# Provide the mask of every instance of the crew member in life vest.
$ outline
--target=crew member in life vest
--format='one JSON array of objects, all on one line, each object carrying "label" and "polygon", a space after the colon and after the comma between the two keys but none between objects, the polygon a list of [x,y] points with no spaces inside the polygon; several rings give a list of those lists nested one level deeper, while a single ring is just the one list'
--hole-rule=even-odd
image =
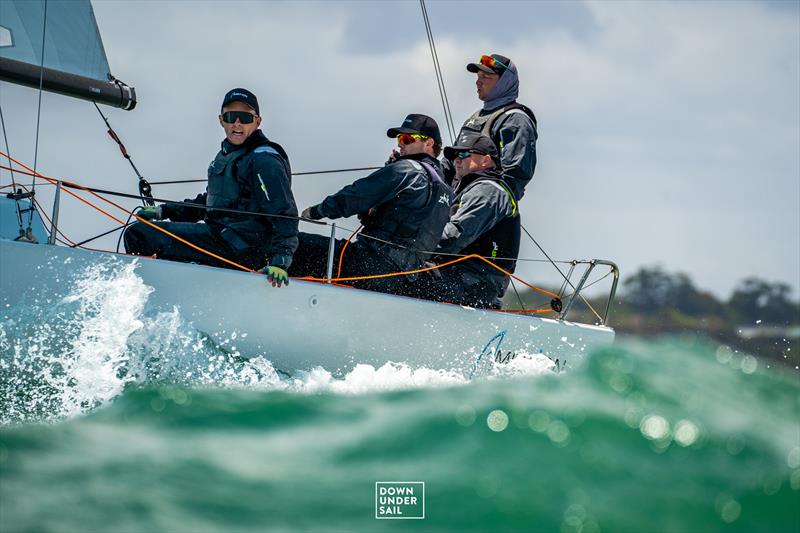
[{"label": "crew member in life vest", "polygon": [[[350,244],[344,252],[340,277],[354,277],[407,271],[419,268],[436,247],[448,218],[453,191],[443,180],[441,167],[437,157],[441,150],[441,138],[438,126],[433,118],[420,114],[409,114],[400,127],[387,130],[388,137],[397,140],[398,147],[384,167],[329,196],[320,203],[303,210],[302,217],[315,220],[324,218],[335,219],[358,215],[363,225],[362,231]],[[300,243],[290,273],[293,277],[311,276],[320,278],[325,276],[330,237],[299,232]],[[403,283],[405,275],[384,278],[343,282],[359,288],[384,292],[392,292]],[[339,270],[338,259],[345,240],[337,239],[335,243],[334,277]]]},{"label": "crew member in life vest", "polygon": [[[457,186],[449,220],[444,229],[437,251],[442,254],[435,259],[439,263],[444,263],[465,255],[475,254],[486,258],[508,272],[514,272],[520,245],[520,218],[514,193],[500,169],[500,157],[493,141],[488,137],[475,133],[461,135],[462,143],[444,149],[445,158],[453,162]],[[407,294],[428,299],[482,308],[500,308],[500,301],[509,283],[508,276],[480,259],[471,258],[439,269],[423,273]]]},{"label": "crew member in life vest", "polygon": [[[218,120],[226,135],[219,152],[209,166],[207,191],[181,203],[169,203],[141,209],[137,215],[203,249],[252,269],[263,268],[273,285],[288,284],[288,270],[298,243],[298,212],[291,188],[291,171],[287,154],[280,145],[268,139],[259,128],[262,121],[256,96],[246,89],[236,88],[226,93]],[[127,229],[124,235],[125,248],[130,254],[153,255],[165,259],[232,268],[228,265],[190,247],[142,222],[136,222]]]},{"label": "crew member in life vest", "polygon": [[[470,72],[477,74],[476,86],[478,97],[483,103],[483,107],[468,118],[462,127],[455,144],[462,145],[467,134],[478,133],[490,137],[495,144],[500,155],[500,170],[505,184],[510,187],[516,199],[520,200],[524,194],[525,188],[533,176],[536,164],[537,121],[533,112],[527,107],[517,102],[519,91],[519,81],[516,65],[507,57],[498,54],[482,55],[478,62],[468,64],[466,68]],[[455,167],[445,159],[443,163],[446,180],[456,189],[458,185],[452,182],[455,175]]]}]

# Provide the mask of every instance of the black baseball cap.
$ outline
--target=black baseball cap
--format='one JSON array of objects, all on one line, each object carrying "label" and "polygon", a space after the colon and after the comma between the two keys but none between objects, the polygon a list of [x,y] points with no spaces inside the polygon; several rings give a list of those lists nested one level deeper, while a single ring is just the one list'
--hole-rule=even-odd
[{"label": "black baseball cap", "polygon": [[499,154],[496,145],[489,137],[476,133],[466,136],[457,146],[449,146],[444,148],[444,156],[450,160],[454,160],[457,153],[467,151],[491,156],[497,165],[499,158]]},{"label": "black baseball cap", "polygon": [[246,89],[240,88],[235,88],[226,93],[221,106],[223,108],[227,105],[233,102],[242,102],[251,107],[255,111],[256,115],[260,115],[258,102],[256,96],[251,92]]},{"label": "black baseball cap", "polygon": [[511,60],[503,55],[496,54],[492,54],[489,56],[501,64],[490,67],[485,65],[480,62],[467,64],[466,68],[469,72],[476,73],[480,70],[481,71],[492,74],[502,75],[503,71],[507,69],[511,64]]},{"label": "black baseball cap", "polygon": [[441,143],[441,138],[439,128],[435,120],[427,115],[419,114],[408,114],[400,127],[390,128],[387,132],[387,137],[394,138],[400,134],[417,134],[427,136],[433,138],[436,143]]}]

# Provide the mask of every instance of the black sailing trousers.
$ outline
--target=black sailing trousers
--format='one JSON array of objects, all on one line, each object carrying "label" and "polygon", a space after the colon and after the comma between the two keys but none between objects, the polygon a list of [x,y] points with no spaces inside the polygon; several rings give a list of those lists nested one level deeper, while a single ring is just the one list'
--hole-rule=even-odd
[{"label": "black sailing trousers", "polygon": [[[330,238],[325,236],[298,232],[299,244],[288,274],[293,277],[299,277],[310,276],[320,278],[325,278]],[[397,272],[399,268],[379,252],[359,241],[355,240],[350,243],[345,251],[342,263],[341,277],[355,277]],[[367,280],[345,281],[341,283],[362,289],[393,294],[403,281],[404,276],[391,277]],[[347,240],[341,239],[334,239],[334,250],[333,277],[336,277],[341,251]]]},{"label": "black sailing trousers", "polygon": [[[125,250],[130,254],[152,256],[169,260],[202,264],[211,266],[235,269],[235,267],[205,254],[142,222],[136,222],[126,229],[124,235]],[[248,246],[242,240],[240,248],[236,248],[223,238],[217,230],[209,224],[201,223],[153,221],[152,223],[201,248],[254,270],[266,267],[266,257],[264,251]]]}]

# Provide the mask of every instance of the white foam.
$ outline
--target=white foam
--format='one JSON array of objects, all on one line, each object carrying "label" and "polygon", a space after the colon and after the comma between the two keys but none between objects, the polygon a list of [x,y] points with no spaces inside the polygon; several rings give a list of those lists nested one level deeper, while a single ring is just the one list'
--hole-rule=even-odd
[{"label": "white foam", "polygon": [[55,301],[37,300],[35,304],[24,308],[20,316],[6,319],[0,326],[0,346],[3,362],[3,395],[8,397],[4,408],[0,413],[0,421],[32,418],[53,419],[75,416],[104,403],[120,394],[126,383],[132,379],[124,370],[129,358],[127,343],[131,334],[143,327],[140,316],[151,291],[135,273],[136,264],[111,263],[93,266],[82,272],[65,297]]},{"label": "white foam", "polygon": [[[258,354],[241,354],[235,349],[236,339],[247,334],[236,331],[228,332],[227,338],[215,342],[196,330],[182,318],[177,307],[167,311],[147,311],[147,300],[152,291],[136,274],[136,264],[111,263],[92,267],[81,273],[66,297],[48,306],[38,301],[0,324],[0,375],[6,382],[0,386],[0,396],[15,399],[0,410],[0,423],[30,419],[51,420],[79,415],[106,403],[122,393],[127,385],[173,384],[186,387],[203,386],[285,391],[302,394],[362,394],[375,392],[464,385],[470,382],[466,368],[434,369],[391,362],[378,366],[358,364],[342,376],[320,367],[288,374],[277,371],[268,359]],[[490,353],[480,365],[479,380],[551,373],[555,364],[544,355],[521,353],[507,363],[497,364]],[[29,392],[24,398],[17,393],[21,390]]]}]

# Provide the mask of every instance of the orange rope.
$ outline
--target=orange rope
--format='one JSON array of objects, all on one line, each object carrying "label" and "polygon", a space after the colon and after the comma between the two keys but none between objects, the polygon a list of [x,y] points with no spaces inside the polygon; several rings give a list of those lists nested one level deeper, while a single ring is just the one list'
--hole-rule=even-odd
[{"label": "orange rope", "polygon": [[341,271],[343,262],[343,258],[345,251],[349,245],[353,237],[364,227],[362,223],[356,230],[351,233],[344,245],[340,253],[337,271],[337,278],[341,276]]},{"label": "orange rope", "polygon": [[555,298],[559,298],[556,294],[534,286],[530,284],[495,264],[491,261],[477,254],[472,254],[463,256],[448,262],[416,270],[356,277],[319,278],[309,276],[296,278],[302,280],[323,282],[332,281],[354,281],[385,278],[406,275],[416,274],[439,269],[469,259],[478,259],[483,261],[495,268],[504,274],[518,281],[533,290]]}]

